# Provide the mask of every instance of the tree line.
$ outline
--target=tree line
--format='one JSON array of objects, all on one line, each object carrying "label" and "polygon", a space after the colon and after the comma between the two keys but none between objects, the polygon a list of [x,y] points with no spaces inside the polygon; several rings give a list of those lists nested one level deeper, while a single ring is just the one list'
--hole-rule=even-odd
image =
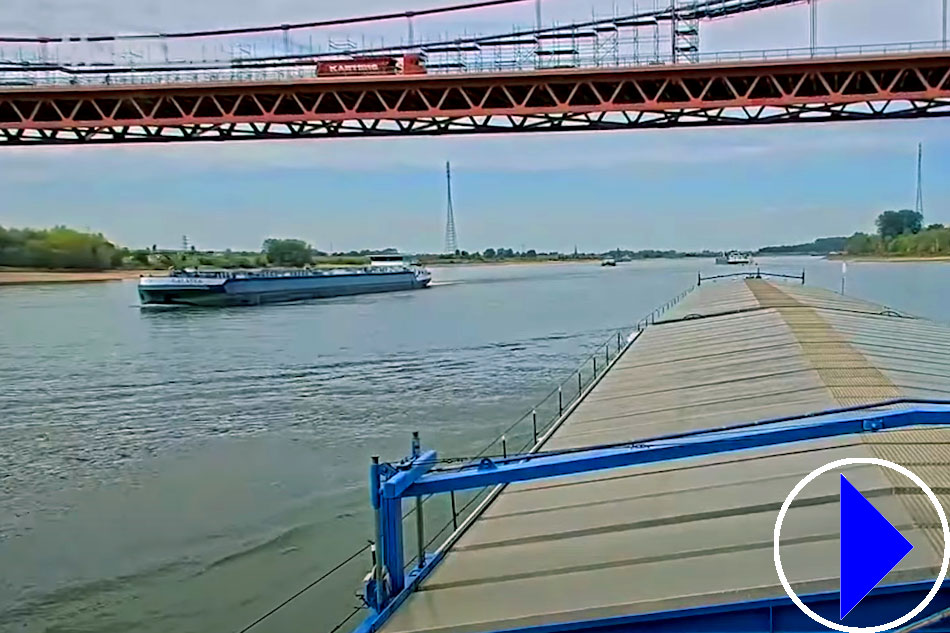
[{"label": "tree line", "polygon": [[26,229],[6,228],[0,226],[0,266],[31,268],[102,270],[121,266],[128,251],[112,243],[101,234],[85,233],[62,226],[57,226],[50,229]]},{"label": "tree line", "polygon": [[[120,268],[164,269],[171,267],[186,267],[203,266],[225,268],[252,268],[270,266],[301,266],[311,264],[325,254],[315,250],[301,240],[267,239],[263,244],[260,252],[206,251],[197,250],[194,246],[187,250],[160,250],[155,244],[151,248],[131,250],[113,243],[100,233],[83,232],[63,226],[57,226],[49,229],[11,228],[0,226],[0,267],[47,269],[104,270]],[[344,258],[349,263],[362,263],[367,260],[363,257],[352,258]]]},{"label": "tree line", "polygon": [[845,251],[850,255],[903,256],[927,256],[950,255],[950,228],[938,223],[924,226],[924,216],[915,210],[887,210],[876,218],[877,233],[873,234],[858,232],[848,238]]}]

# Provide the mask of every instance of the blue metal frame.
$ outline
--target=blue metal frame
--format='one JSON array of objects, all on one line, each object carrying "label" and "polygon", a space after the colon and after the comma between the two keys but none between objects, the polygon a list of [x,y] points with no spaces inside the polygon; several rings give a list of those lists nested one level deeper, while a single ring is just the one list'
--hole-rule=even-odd
[{"label": "blue metal frame", "polygon": [[[414,444],[413,456],[395,465],[373,463],[371,470],[371,500],[377,512],[378,556],[386,580],[366,588],[366,598],[374,613],[357,629],[357,633],[375,632],[445,556],[444,545],[423,566],[407,575],[404,570],[402,519],[402,499],[413,497],[669,461],[861,433],[918,426],[950,426],[950,403],[942,401],[918,401],[915,407],[897,410],[879,410],[881,406],[915,401],[901,400],[808,414],[802,417],[762,421],[645,440],[633,443],[545,453],[524,454],[498,460],[489,459],[448,470],[435,470],[439,460],[434,450],[422,454]],[[639,631],[815,631],[824,629],[803,615],[787,598],[766,601],[757,601],[571,624],[563,623],[523,630],[540,633],[549,633],[583,628],[608,632]],[[875,624],[895,618],[879,615],[896,603],[918,604],[909,594],[924,596],[931,586],[918,584],[881,588],[848,616],[848,625],[859,620]],[[836,621],[837,592],[810,596],[814,610]],[[950,589],[943,589],[922,619],[950,606]],[[940,623],[928,625],[925,630],[948,630]]]},{"label": "blue metal frame", "polygon": [[[786,597],[782,597],[598,619],[519,628],[497,630],[491,633],[558,633],[576,631],[588,633],[679,633],[713,632],[734,633],[757,632],[829,632],[827,628],[809,618]],[[879,587],[868,596],[841,622],[849,626],[869,627],[896,619],[920,603],[932,587],[933,582],[916,582]],[[815,612],[829,620],[838,622],[838,591],[809,594],[801,597],[804,603]],[[950,608],[950,585],[945,583],[934,599],[917,618],[921,620]],[[931,624],[924,629],[929,632],[950,632],[950,621],[943,620]]]},{"label": "blue metal frame", "polygon": [[[436,450],[412,456],[395,466],[384,464],[372,463],[370,471],[370,494],[372,506],[376,512],[377,562],[385,573],[375,575],[372,588],[367,587],[365,598],[373,608],[378,609],[386,606],[390,597],[398,595],[406,588],[406,576],[404,572],[404,558],[402,520],[402,500],[406,495],[406,490],[438,462]],[[413,452],[418,453],[415,443]]]},{"label": "blue metal frame", "polygon": [[950,425],[950,408],[943,406],[931,406],[912,409],[839,416],[802,422],[777,423],[738,430],[703,432],[675,439],[648,440],[620,447],[598,448],[560,453],[539,453],[494,461],[486,458],[476,465],[450,471],[429,473],[419,477],[403,491],[406,496],[414,496],[440,493],[604,470],[777,445],[859,433],[921,425]]}]

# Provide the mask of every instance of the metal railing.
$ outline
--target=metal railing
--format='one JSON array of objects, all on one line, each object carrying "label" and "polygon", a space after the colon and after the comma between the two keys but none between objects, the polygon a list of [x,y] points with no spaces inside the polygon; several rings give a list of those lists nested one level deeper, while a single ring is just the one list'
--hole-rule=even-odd
[{"label": "metal railing", "polygon": [[748,279],[779,278],[800,281],[804,286],[806,277],[804,268],[800,275],[793,275],[781,273],[775,273],[762,271],[757,267],[755,271],[746,271],[715,275],[704,276],[699,272],[697,276],[697,286],[701,286],[704,281],[713,281],[721,279],[735,278],[742,277]]},{"label": "metal railing", "polygon": [[[177,65],[173,70],[163,70],[161,66],[130,66],[122,68],[62,67],[46,64],[35,64],[0,58],[0,88],[10,89],[49,86],[101,86],[278,82],[317,79],[314,61],[290,64],[256,65],[243,63],[239,60],[209,67],[197,61],[193,70],[185,63]],[[652,54],[628,50],[606,55],[600,47],[582,44],[568,53],[543,56],[493,50],[491,54],[469,54],[453,57],[450,63],[436,63],[430,55],[429,74],[438,75],[535,71],[550,69],[580,69],[690,66],[696,63],[674,62],[672,54]],[[697,54],[697,63],[712,64],[851,58],[863,56],[905,54],[947,51],[947,45],[942,40],[882,44],[808,47],[713,52]]]},{"label": "metal railing", "polygon": [[696,286],[691,286],[664,304],[654,309],[652,312],[639,320],[636,326],[637,331],[641,331],[651,325],[655,324],[662,315],[674,307],[700,284]]}]

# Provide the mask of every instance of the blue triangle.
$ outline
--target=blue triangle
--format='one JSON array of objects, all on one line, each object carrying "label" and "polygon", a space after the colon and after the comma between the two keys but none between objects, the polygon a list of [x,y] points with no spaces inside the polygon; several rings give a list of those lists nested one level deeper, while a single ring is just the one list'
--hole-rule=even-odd
[{"label": "blue triangle", "polygon": [[913,545],[841,474],[840,479],[840,585],[839,608],[841,621],[912,549]]}]

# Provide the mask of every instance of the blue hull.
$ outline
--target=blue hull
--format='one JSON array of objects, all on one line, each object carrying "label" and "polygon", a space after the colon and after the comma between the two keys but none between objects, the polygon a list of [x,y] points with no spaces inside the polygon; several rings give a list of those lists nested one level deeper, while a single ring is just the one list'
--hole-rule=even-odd
[{"label": "blue hull", "polygon": [[400,291],[424,288],[430,283],[428,279],[419,280],[411,271],[387,273],[258,278],[231,278],[222,284],[205,286],[198,285],[182,286],[173,284],[139,287],[139,296],[143,305],[174,305],[219,306],[253,305],[362,294]]}]

